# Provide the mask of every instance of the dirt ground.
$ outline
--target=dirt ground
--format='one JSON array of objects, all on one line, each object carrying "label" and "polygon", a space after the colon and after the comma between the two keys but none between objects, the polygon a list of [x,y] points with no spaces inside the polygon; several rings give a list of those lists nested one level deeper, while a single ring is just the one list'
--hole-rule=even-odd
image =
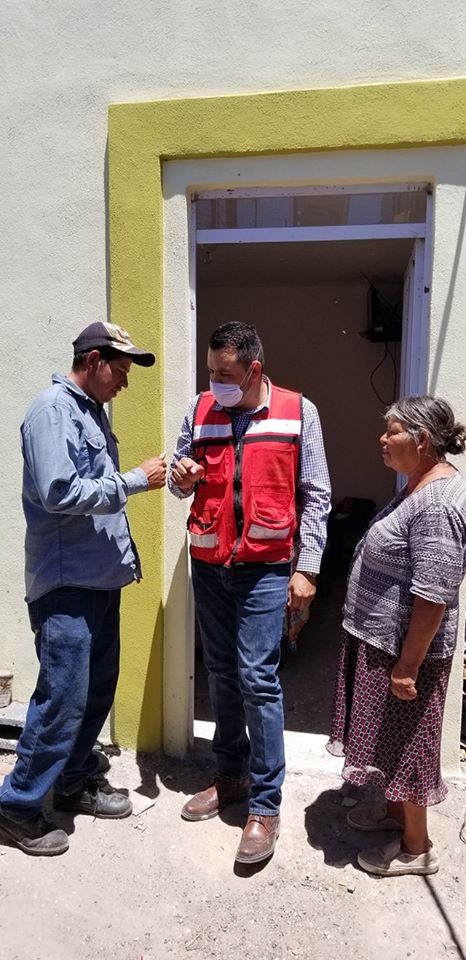
[{"label": "dirt ground", "polygon": [[[222,817],[203,823],[187,823],[178,816],[185,797],[208,782],[212,771],[208,739],[196,739],[195,750],[186,762],[136,756],[129,751],[112,757],[109,778],[114,785],[139,792],[141,806],[151,798],[156,802],[148,809],[124,821],[113,822],[56,814],[56,820],[70,832],[70,851],[54,859],[30,858],[11,846],[0,845],[0,960],[163,960],[188,956],[221,960],[291,960],[296,957],[311,960],[378,960],[382,956],[388,960],[439,960],[466,957],[466,847],[458,838],[466,803],[466,778],[450,783],[449,799],[431,813],[432,835],[441,856],[441,871],[434,877],[371,878],[355,866],[357,851],[388,836],[359,834],[345,825],[346,812],[357,791],[341,787],[335,759],[324,755],[320,745],[313,751],[310,735],[297,734],[287,740],[289,768],[284,793],[282,831],[273,859],[261,869],[235,868],[234,855],[246,814],[244,806],[230,807]],[[0,757],[2,772],[12,758]]]},{"label": "dirt ground", "polygon": [[[201,656],[196,661],[195,731],[197,736],[193,753],[184,762],[156,757],[137,757],[129,751],[112,755],[108,778],[113,785],[137,793],[136,815],[118,823],[57,814],[54,819],[70,833],[70,850],[64,856],[49,860],[29,858],[11,846],[0,845],[0,960],[182,960],[189,955],[200,960],[376,960],[441,960],[451,958],[466,960],[466,847],[458,838],[466,806],[466,775],[451,783],[447,801],[431,811],[431,833],[441,857],[441,871],[432,878],[405,877],[386,880],[369,877],[356,866],[357,850],[391,838],[386,834],[361,835],[346,826],[346,814],[360,794],[340,781],[341,762],[325,753],[341,619],[340,612],[344,582],[334,579],[321,594],[295,654],[286,655],[281,673],[285,702],[286,744],[288,771],[285,785],[281,835],[272,861],[254,870],[235,866],[234,855],[248,811],[244,805],[231,806],[222,817],[203,823],[188,823],[179,818],[184,799],[211,781],[213,769],[209,743],[212,729],[206,678]],[[0,772],[14,758],[0,755]]]}]

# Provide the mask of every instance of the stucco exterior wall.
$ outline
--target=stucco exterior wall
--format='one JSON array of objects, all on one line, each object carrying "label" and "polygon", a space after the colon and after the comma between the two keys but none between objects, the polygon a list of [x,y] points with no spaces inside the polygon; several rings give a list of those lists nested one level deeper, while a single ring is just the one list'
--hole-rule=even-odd
[{"label": "stucco exterior wall", "polygon": [[[21,463],[17,432],[28,401],[49,383],[51,371],[68,369],[71,339],[82,325],[107,315],[106,170],[107,105],[112,102],[339,85],[387,80],[460,76],[466,73],[466,24],[462,0],[452,0],[446,18],[439,3],[361,0],[335,0],[324,5],[314,0],[289,0],[286,7],[263,0],[236,3],[176,0],[155,6],[151,0],[79,0],[3,0],[0,12],[1,75],[0,94],[2,217],[0,244],[2,352],[0,362],[4,388],[0,472],[3,499],[1,569],[3,615],[0,630],[1,667],[14,667],[16,699],[27,699],[33,685],[36,668],[23,598],[23,523],[20,505]],[[443,277],[448,291],[448,263]],[[459,357],[451,358],[457,370]]]}]

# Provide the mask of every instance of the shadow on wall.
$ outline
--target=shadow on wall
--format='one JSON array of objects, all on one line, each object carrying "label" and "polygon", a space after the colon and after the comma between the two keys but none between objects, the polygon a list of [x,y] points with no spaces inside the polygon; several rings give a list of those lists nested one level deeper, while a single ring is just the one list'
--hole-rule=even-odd
[{"label": "shadow on wall", "polygon": [[[176,561],[170,576],[170,584],[164,607],[164,626],[165,636],[169,641],[169,647],[164,651],[163,670],[163,714],[164,720],[163,747],[166,752],[174,756],[184,754],[187,739],[189,745],[192,738],[192,712],[194,677],[194,654],[191,631],[191,612],[193,600],[190,587],[187,539],[185,536]],[[179,540],[179,529],[173,529],[173,539]],[[178,506],[181,512],[184,508],[181,502]],[[171,536],[170,528],[167,533],[167,539]],[[188,722],[189,729],[185,730]]]}]

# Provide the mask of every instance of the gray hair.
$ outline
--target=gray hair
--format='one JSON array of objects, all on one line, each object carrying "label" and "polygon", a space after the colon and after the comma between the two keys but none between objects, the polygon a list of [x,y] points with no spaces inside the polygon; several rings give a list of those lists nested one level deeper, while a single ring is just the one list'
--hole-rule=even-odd
[{"label": "gray hair", "polygon": [[466,429],[464,425],[456,421],[452,408],[446,400],[428,396],[414,396],[402,398],[391,405],[385,414],[385,420],[394,419],[400,422],[404,428],[416,441],[420,442],[422,433],[427,435],[434,450],[439,459],[443,458],[446,454],[456,455],[464,452],[466,445]]}]

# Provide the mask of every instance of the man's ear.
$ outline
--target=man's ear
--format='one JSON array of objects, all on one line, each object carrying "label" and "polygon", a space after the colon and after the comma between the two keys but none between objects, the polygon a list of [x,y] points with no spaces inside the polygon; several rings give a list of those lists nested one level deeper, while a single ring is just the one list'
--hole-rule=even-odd
[{"label": "man's ear", "polygon": [[89,352],[86,357],[86,365],[88,370],[94,371],[97,367],[100,360],[100,353],[98,349],[94,349]]},{"label": "man's ear", "polygon": [[252,361],[252,371],[253,369],[252,379],[256,379],[261,377],[262,375],[262,362],[259,360],[256,360]]}]

